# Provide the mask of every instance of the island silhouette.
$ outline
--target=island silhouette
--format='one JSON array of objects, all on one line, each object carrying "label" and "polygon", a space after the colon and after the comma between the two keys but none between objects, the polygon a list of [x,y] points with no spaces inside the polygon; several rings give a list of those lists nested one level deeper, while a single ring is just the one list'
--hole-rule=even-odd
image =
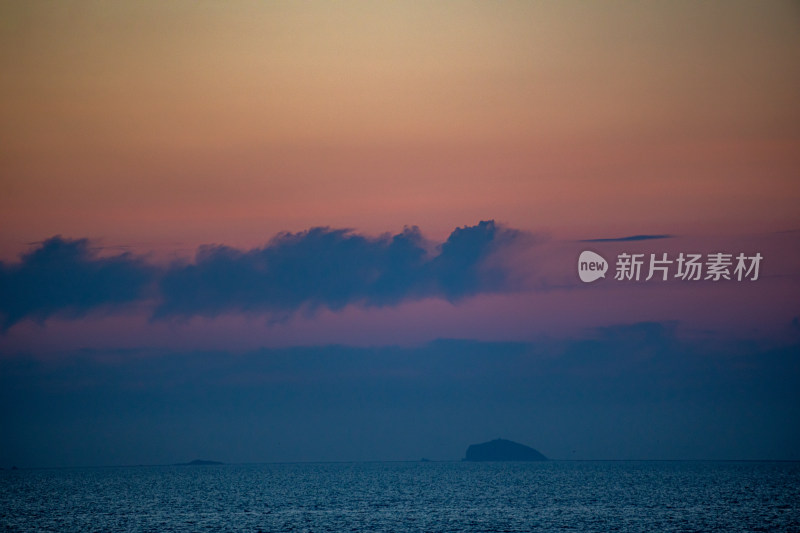
[{"label": "island silhouette", "polygon": [[196,459],[186,463],[175,463],[174,466],[201,466],[216,465],[220,465],[225,464],[222,462],[210,460]]},{"label": "island silhouette", "polygon": [[528,446],[508,440],[499,438],[488,442],[470,445],[466,452],[466,456],[463,461],[546,461],[547,459],[543,454]]}]

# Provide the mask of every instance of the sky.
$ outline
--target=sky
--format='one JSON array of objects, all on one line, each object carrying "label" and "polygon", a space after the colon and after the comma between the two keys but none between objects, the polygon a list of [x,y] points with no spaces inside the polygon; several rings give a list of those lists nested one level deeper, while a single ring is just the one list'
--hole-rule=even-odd
[{"label": "sky", "polygon": [[[0,4],[0,412],[0,467],[167,464],[201,458],[231,462],[461,459],[468,445],[501,437],[525,443],[554,459],[800,459],[800,32],[800,8],[794,2],[292,2],[9,2]],[[607,263],[606,277],[584,284],[578,273],[581,251],[597,252]],[[640,280],[617,276],[624,255],[643,254]],[[701,280],[677,274],[688,254],[700,254]],[[710,276],[714,254],[729,254],[725,277]],[[667,279],[648,267],[666,253]]]}]

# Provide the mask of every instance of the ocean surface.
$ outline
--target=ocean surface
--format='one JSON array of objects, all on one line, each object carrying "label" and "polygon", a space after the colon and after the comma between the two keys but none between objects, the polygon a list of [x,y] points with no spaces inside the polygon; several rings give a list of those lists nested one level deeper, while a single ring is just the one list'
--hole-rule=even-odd
[{"label": "ocean surface", "polygon": [[683,532],[800,531],[800,463],[740,462],[588,462],[552,461],[541,463],[487,463],[429,462],[260,464],[246,465],[123,467],[0,471],[0,531],[151,531],[155,532],[212,531],[565,531]]}]

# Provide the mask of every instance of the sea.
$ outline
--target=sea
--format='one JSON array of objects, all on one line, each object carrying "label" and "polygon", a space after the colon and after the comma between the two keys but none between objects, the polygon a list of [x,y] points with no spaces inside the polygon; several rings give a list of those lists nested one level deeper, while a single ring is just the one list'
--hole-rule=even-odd
[{"label": "sea", "polygon": [[0,470],[0,531],[47,532],[183,532],[216,531],[247,532],[272,531],[345,532],[349,531],[546,532],[592,531],[603,532],[800,532],[800,462],[620,461],[549,461],[528,463],[406,462],[259,464],[196,466],[159,466]]}]

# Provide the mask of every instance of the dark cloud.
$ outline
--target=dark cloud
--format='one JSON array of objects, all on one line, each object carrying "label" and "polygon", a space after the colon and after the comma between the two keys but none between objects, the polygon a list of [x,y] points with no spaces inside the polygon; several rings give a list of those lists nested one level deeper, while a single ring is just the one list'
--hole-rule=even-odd
[{"label": "dark cloud", "polygon": [[455,229],[441,248],[441,253],[424,266],[423,273],[431,279],[425,283],[433,283],[428,289],[434,294],[443,294],[450,299],[456,299],[480,292],[503,290],[509,288],[509,270],[498,264],[488,265],[487,260],[490,255],[501,249],[508,249],[512,244],[521,240],[523,234],[519,231],[496,226],[494,221],[484,221],[475,226]]},{"label": "dark cloud", "polygon": [[53,315],[80,316],[93,309],[130,304],[151,297],[159,301],[154,313],[155,318],[199,315],[212,316],[226,312],[293,312],[301,308],[314,309],[322,306],[336,310],[353,303],[378,306],[393,305],[408,299],[436,297],[455,301],[479,293],[512,289],[509,268],[498,258],[523,236],[521,232],[503,227],[492,221],[483,221],[476,225],[455,229],[443,245],[435,246],[425,240],[417,227],[407,228],[401,233],[373,238],[342,229],[314,228],[304,232],[280,234],[262,248],[240,250],[221,245],[200,247],[193,263],[177,263],[165,268],[158,268],[128,253],[107,257],[99,257],[87,240],[72,240],[56,237],[47,240],[15,264],[0,263],[0,322],[4,330],[24,318],[45,319]]},{"label": "dark cloud", "polygon": [[625,242],[651,240],[673,238],[673,235],[665,234],[660,234],[648,235],[645,234],[641,235],[637,235],[614,238],[605,238],[585,239],[578,242]]},{"label": "dark cloud", "polygon": [[194,263],[172,266],[161,281],[160,289],[163,300],[156,312],[157,317],[201,314],[211,316],[228,311],[293,311],[305,306],[311,309],[321,306],[338,309],[355,302],[367,305],[392,305],[406,299],[429,297],[442,297],[453,301],[482,292],[499,291],[510,288],[508,271],[502,264],[488,259],[520,239],[520,232],[499,226],[493,221],[484,221],[475,226],[459,228],[432,254],[416,226],[396,235],[371,238],[342,229],[316,228],[303,232],[278,235],[266,247],[243,251],[224,246],[206,247],[200,250]]},{"label": "dark cloud", "polygon": [[0,317],[3,330],[25,318],[44,319],[57,313],[78,316],[96,308],[130,303],[143,297],[145,288],[153,279],[155,269],[145,264],[142,260],[126,254],[105,258],[98,257],[85,239],[71,240],[56,236],[43,242],[40,247],[22,256],[21,262],[16,264],[5,264],[0,261]]}]

